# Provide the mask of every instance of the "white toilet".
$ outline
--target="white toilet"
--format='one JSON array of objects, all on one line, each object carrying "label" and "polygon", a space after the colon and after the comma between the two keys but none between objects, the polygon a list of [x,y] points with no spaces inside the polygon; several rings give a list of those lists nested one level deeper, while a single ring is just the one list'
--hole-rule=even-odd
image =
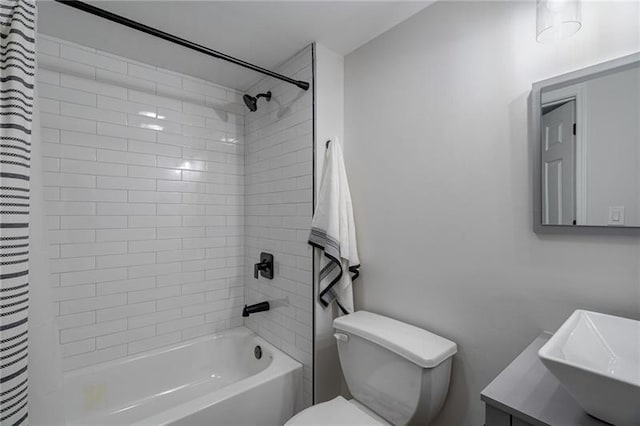
[{"label": "white toilet", "polygon": [[346,382],[354,399],[347,400],[340,396],[330,401],[313,406],[299,413],[288,421],[285,425],[426,425],[440,412],[448,391],[451,368],[451,357],[458,351],[455,343],[420,328],[370,312],[360,311],[334,319],[339,356]]}]

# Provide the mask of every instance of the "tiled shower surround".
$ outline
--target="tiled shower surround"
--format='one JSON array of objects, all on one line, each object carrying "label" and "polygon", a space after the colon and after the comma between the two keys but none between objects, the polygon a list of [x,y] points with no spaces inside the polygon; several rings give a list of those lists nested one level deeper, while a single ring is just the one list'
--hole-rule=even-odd
[{"label": "tiled shower surround", "polygon": [[[245,115],[245,217],[247,278],[245,289],[246,302],[250,304],[271,299],[276,309],[250,317],[244,321],[248,327],[279,348],[304,364],[304,395],[306,404],[310,405],[312,388],[312,249],[307,243],[311,221],[313,185],[312,176],[313,146],[312,96],[311,90],[305,92],[292,85],[266,77],[248,91],[253,94],[271,91],[274,98],[270,103],[260,101],[258,111]],[[299,80],[312,81],[312,62],[311,49],[307,48],[282,65],[277,71]],[[253,278],[253,266],[262,251],[274,254],[275,276],[271,282],[261,277],[257,280]]]},{"label": "tiled shower surround", "polygon": [[[254,118],[247,112],[238,91],[42,35],[38,40],[38,90],[44,159],[45,207],[49,229],[51,282],[54,292],[64,370],[71,370],[143,352],[243,324],[242,306],[263,295],[282,300],[283,305],[261,317],[250,317],[246,324],[306,365],[306,377],[310,377],[311,353],[311,251],[305,246],[303,235],[311,217],[311,90],[298,97],[300,90],[271,82],[275,99],[265,108],[262,102]],[[255,282],[247,272],[255,262],[259,248],[276,255],[276,280]],[[292,67],[310,81],[310,51],[295,57],[282,70]],[[310,400],[310,384],[306,388]]]}]

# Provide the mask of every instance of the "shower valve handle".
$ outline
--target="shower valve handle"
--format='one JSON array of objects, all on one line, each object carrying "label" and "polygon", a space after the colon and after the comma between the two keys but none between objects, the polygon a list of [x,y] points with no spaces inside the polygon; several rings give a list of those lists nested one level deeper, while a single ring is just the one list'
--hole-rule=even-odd
[{"label": "shower valve handle", "polygon": [[267,262],[259,262],[261,263],[256,263],[254,266],[254,278],[257,279],[258,279],[259,270],[260,271],[265,271],[265,272],[269,270],[269,266]]},{"label": "shower valve handle", "polygon": [[254,265],[254,278],[258,280],[259,274],[264,277],[269,279],[273,279],[273,255],[268,253],[260,253],[260,262]]}]

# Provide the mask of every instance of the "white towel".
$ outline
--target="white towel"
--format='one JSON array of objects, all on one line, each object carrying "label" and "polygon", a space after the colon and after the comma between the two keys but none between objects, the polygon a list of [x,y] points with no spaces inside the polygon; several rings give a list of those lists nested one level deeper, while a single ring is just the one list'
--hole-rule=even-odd
[{"label": "white towel", "polygon": [[326,307],[335,301],[344,315],[354,311],[353,303],[352,282],[358,277],[360,264],[357,248],[355,224],[353,214],[351,197],[344,164],[342,151],[337,138],[333,138],[326,149],[318,199],[312,222],[309,244],[323,250],[324,254],[321,264],[319,295],[320,302]]}]

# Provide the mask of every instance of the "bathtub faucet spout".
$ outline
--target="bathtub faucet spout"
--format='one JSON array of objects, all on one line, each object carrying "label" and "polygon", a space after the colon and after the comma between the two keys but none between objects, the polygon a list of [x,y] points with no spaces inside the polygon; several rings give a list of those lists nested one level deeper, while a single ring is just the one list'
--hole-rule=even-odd
[{"label": "bathtub faucet spout", "polygon": [[250,305],[245,305],[242,312],[242,316],[245,317],[249,317],[250,314],[260,312],[267,311],[271,308],[269,302],[265,301],[266,302],[261,302],[256,304]]}]

